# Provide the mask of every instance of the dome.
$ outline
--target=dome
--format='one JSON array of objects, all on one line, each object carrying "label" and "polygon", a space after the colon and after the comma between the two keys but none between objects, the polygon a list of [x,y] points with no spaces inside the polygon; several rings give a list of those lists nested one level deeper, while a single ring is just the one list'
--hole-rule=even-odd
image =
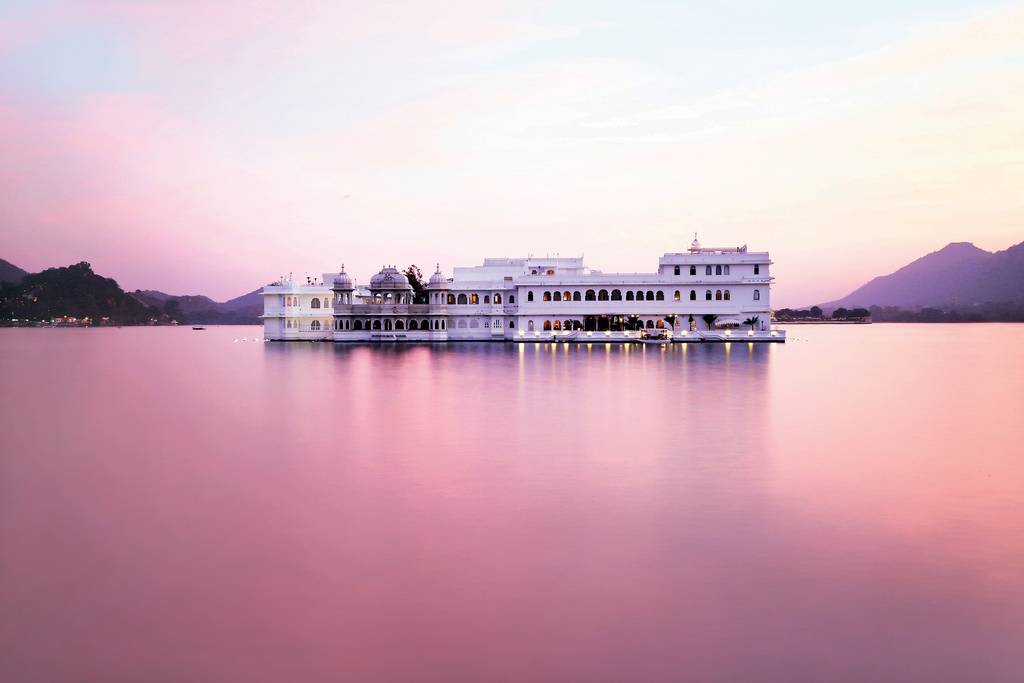
[{"label": "dome", "polygon": [[439,263],[436,270],[432,275],[428,283],[428,287],[433,288],[447,288],[448,284],[447,279],[441,271],[440,272]]},{"label": "dome", "polygon": [[411,290],[412,288],[406,276],[393,266],[386,266],[370,279],[370,290]]},{"label": "dome", "polygon": [[341,270],[335,277],[333,283],[335,288],[340,289],[354,289],[353,281],[349,275],[345,271],[344,265],[343,264]]}]

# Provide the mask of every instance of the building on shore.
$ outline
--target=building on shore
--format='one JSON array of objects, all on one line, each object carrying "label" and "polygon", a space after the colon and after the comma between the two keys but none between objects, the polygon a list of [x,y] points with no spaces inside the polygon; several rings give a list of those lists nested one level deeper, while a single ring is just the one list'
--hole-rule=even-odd
[{"label": "building on shore", "polygon": [[450,279],[438,267],[425,286],[426,303],[415,303],[415,292],[407,277],[394,266],[385,267],[371,278],[368,287],[359,287],[343,269],[337,273],[325,273],[321,281],[309,280],[304,284],[287,277],[264,287],[264,337],[269,340],[317,340],[343,342],[378,342],[502,341],[525,342],[568,341],[592,342],[629,341],[654,334],[677,341],[785,341],[784,331],[772,329],[770,300],[771,264],[768,252],[750,252],[746,246],[731,248],[706,248],[695,239],[686,252],[663,254],[654,273],[606,273],[584,267],[583,258],[486,258],[481,266],[456,267]]}]

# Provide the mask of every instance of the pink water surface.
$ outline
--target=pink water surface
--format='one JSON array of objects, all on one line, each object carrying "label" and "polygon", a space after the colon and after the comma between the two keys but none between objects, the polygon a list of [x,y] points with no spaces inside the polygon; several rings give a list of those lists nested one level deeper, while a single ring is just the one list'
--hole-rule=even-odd
[{"label": "pink water surface", "polygon": [[434,347],[352,347],[254,342],[259,328],[51,330],[0,330],[0,681],[1020,681],[1024,672],[1024,325],[875,325],[856,327],[792,327],[786,346],[723,345],[650,347],[453,344]]}]

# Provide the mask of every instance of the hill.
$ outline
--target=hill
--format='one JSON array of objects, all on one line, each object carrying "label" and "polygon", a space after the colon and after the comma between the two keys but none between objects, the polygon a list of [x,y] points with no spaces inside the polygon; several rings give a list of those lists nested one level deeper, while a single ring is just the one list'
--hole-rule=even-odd
[{"label": "hill", "polygon": [[1017,307],[1024,306],[1024,242],[999,252],[988,252],[966,242],[950,243],[942,249],[920,258],[888,275],[877,277],[843,298],[819,305],[827,312],[840,307],[896,307],[914,309],[931,308],[949,311],[973,309],[998,305]]},{"label": "hill", "polygon": [[7,283],[16,284],[20,283],[23,277],[28,274],[26,271],[0,258],[0,283]]},{"label": "hill", "polygon": [[145,305],[156,307],[164,314],[180,322],[214,324],[259,324],[259,317],[262,313],[263,305],[261,290],[258,289],[225,302],[217,302],[203,295],[174,295],[154,290],[137,290],[130,295]]},{"label": "hill", "polygon": [[89,263],[82,262],[70,266],[48,269],[35,274],[26,274],[18,284],[4,283],[0,288],[0,319],[45,320],[67,316],[79,318],[89,317],[97,321],[105,317],[114,322],[128,324],[146,323],[158,316],[157,311],[125,293],[113,279],[100,276],[93,272]]}]

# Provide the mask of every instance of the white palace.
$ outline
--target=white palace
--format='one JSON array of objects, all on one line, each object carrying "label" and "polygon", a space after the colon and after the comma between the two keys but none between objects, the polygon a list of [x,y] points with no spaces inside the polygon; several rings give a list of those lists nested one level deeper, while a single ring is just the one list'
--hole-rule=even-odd
[{"label": "white palace", "polygon": [[681,342],[741,340],[771,342],[785,341],[784,331],[772,329],[770,300],[771,264],[768,252],[751,252],[746,248],[706,248],[695,239],[686,252],[664,254],[655,273],[605,273],[584,267],[582,258],[486,258],[481,266],[456,267],[450,279],[438,268],[424,288],[426,303],[416,303],[415,292],[407,277],[394,267],[385,267],[370,279],[368,288],[359,287],[345,271],[324,274],[321,282],[310,279],[303,283],[287,277],[264,287],[264,335],[267,340],[316,340],[342,342],[433,342],[457,340],[535,342],[624,342],[653,338]]}]

